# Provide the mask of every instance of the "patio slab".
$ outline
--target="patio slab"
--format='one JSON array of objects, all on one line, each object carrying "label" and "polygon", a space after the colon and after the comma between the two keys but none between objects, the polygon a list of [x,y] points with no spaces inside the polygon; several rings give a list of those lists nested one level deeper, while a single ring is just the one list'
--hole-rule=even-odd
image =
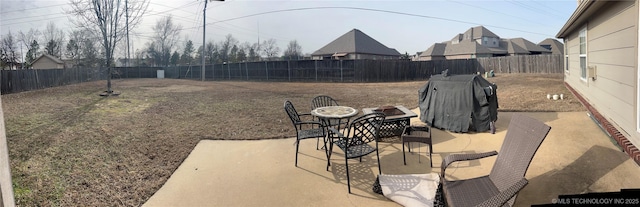
[{"label": "patio slab", "polygon": [[[373,193],[371,188],[378,172],[375,154],[364,158],[362,162],[350,161],[350,172],[352,176],[352,195],[347,192],[343,153],[339,150],[333,152],[330,169],[326,172],[326,158],[323,150],[316,150],[316,142],[312,140],[301,141],[298,167],[294,166],[295,153],[294,138],[287,139],[244,141],[220,141],[206,140],[200,141],[191,153],[163,186],[143,206],[399,206],[383,196]],[[640,188],[640,167],[618,148],[604,132],[588,117],[586,112],[571,112],[545,113],[524,113],[550,125],[552,129],[535,156],[526,175],[530,182],[519,194],[515,206],[529,206],[533,204],[549,203],[560,194],[570,194],[617,191],[624,188]],[[513,112],[500,112],[496,127],[496,134],[484,133],[454,133],[433,129],[433,168],[429,167],[429,158],[426,154],[426,146],[422,144],[419,150],[415,144],[413,152],[420,150],[420,154],[415,153],[407,154],[407,166],[402,164],[402,147],[399,141],[380,143],[382,172],[386,174],[396,174],[440,172],[441,158],[452,153],[471,153],[499,150]],[[447,169],[447,179],[468,178],[488,174],[496,157],[474,161],[455,163]],[[414,118],[411,125],[424,125],[418,119]]]}]

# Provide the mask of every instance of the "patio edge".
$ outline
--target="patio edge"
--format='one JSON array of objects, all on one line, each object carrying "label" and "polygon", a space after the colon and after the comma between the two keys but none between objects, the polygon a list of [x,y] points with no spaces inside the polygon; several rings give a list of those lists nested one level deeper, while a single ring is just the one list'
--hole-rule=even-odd
[{"label": "patio edge", "polygon": [[635,161],[638,166],[640,166],[640,150],[635,146],[617,129],[592,106],[578,93],[571,86],[564,82],[565,87],[581,102],[594,117],[593,118],[600,123],[603,128],[607,132],[609,136],[615,140],[625,153],[629,155],[631,159]]}]

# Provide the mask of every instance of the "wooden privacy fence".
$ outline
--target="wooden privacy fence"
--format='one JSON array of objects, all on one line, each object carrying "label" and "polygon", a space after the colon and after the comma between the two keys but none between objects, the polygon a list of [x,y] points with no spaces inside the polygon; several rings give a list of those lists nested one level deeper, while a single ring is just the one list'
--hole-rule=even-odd
[{"label": "wooden privacy fence", "polygon": [[60,86],[104,79],[106,78],[105,73],[98,69],[76,68],[70,69],[53,69],[31,70],[0,70],[0,90],[2,94],[14,93],[52,87]]},{"label": "wooden privacy fence", "polygon": [[[225,64],[219,64],[207,65],[205,69],[205,80],[240,80],[263,81],[300,81],[337,82],[386,82],[395,81],[426,80],[433,74],[438,74],[448,68],[450,74],[470,74],[476,72],[477,66],[476,61],[472,59],[466,60],[415,61],[403,60],[309,60],[287,61],[249,62]],[[201,66],[164,67],[165,78],[201,79]],[[149,77],[140,76],[144,79]]]},{"label": "wooden privacy fence", "polygon": [[495,73],[562,73],[563,69],[564,57],[561,55],[526,55],[524,56],[508,56],[502,57],[480,58],[476,59],[478,64],[478,70],[482,72],[487,71],[494,70]]},{"label": "wooden privacy fence", "polygon": [[[533,56],[516,56],[470,59],[419,61],[399,60],[308,60],[249,62],[205,65],[205,80],[279,81],[314,82],[384,82],[426,80],[433,74],[439,74],[448,69],[450,74],[462,74],[483,73],[492,70],[496,73],[563,73],[563,57],[559,55],[537,55]],[[70,69],[22,70],[4,70],[0,73],[1,87],[2,94],[12,93],[90,81],[106,79],[106,69],[78,68]],[[192,66],[158,67],[123,67],[113,68],[112,78],[157,78],[158,71],[162,70],[165,78],[202,80],[202,68],[199,64]]]}]

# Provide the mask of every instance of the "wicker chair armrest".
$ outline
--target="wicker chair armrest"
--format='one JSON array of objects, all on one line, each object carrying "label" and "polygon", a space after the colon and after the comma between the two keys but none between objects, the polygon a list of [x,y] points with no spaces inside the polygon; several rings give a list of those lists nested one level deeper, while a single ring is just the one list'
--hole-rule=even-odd
[{"label": "wicker chair armrest", "polygon": [[460,161],[464,161],[473,160],[484,158],[497,155],[499,153],[495,151],[491,151],[491,152],[480,153],[472,154],[451,154],[444,158],[441,167],[441,177],[444,181],[445,177],[445,171],[448,166],[454,162]]},{"label": "wicker chair armrest", "polygon": [[297,115],[302,116],[312,116],[312,114],[310,113],[300,113]]},{"label": "wicker chair armrest", "polygon": [[505,190],[476,206],[481,207],[485,207],[502,206],[507,202],[521,190],[524,186],[528,184],[528,180],[526,178],[522,178],[522,179],[511,186]]}]

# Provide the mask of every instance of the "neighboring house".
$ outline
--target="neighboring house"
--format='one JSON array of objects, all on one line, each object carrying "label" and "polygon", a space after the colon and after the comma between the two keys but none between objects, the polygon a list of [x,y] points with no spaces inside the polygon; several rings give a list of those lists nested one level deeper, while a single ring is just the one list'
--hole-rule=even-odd
[{"label": "neighboring house", "polygon": [[313,60],[331,59],[400,59],[401,55],[396,49],[389,48],[357,29],[353,29],[311,54]]},{"label": "neighboring house", "polygon": [[552,54],[563,55],[564,55],[564,44],[557,40],[552,38],[548,38],[538,43],[538,46],[542,47],[548,50],[551,50]]},{"label": "neighboring house", "polygon": [[456,35],[449,41],[434,44],[422,53],[418,59],[422,61],[427,60],[461,59],[465,59],[485,57],[508,56],[523,55],[551,54],[551,50],[546,49],[535,44],[523,38],[502,39],[498,36],[483,26],[479,26],[471,28],[462,34]]},{"label": "neighboring house", "polygon": [[638,0],[633,1],[582,1],[577,8],[556,36],[564,39],[565,51],[565,69],[564,82],[593,114],[595,119],[601,123],[603,127],[638,164],[640,164],[640,152],[637,148],[640,144],[640,80],[639,37],[638,22],[640,22]]},{"label": "neighboring house", "polygon": [[32,69],[61,69],[65,68],[65,62],[58,58],[47,54],[42,55],[32,62],[31,67],[32,65]]},{"label": "neighboring house", "polygon": [[138,62],[142,62],[140,60],[136,59],[118,58],[116,62],[116,67],[136,67]]}]

